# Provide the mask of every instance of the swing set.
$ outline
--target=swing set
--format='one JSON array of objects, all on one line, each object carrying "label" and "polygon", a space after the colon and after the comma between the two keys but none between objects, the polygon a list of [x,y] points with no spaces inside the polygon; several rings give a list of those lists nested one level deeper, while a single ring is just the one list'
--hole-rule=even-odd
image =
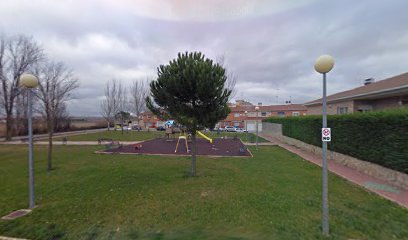
[{"label": "swing set", "polygon": [[[181,139],[183,139],[185,142],[187,154],[189,152],[188,143],[188,138],[186,132],[183,130],[182,130],[179,135],[175,150],[175,153],[177,153],[178,147]],[[199,131],[197,131],[198,134],[207,140],[212,144],[213,140]]]}]

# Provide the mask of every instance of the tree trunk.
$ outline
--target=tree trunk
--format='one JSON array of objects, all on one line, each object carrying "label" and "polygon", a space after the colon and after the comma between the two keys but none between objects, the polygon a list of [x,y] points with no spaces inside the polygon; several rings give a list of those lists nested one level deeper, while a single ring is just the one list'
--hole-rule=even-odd
[{"label": "tree trunk", "polygon": [[110,123],[111,122],[107,121],[108,131],[110,131]]},{"label": "tree trunk", "polygon": [[124,122],[122,119],[121,129],[121,133],[123,136],[124,131],[123,127],[124,129]]},{"label": "tree trunk", "polygon": [[6,141],[8,141],[12,140],[13,121],[12,114],[7,112],[6,115]]},{"label": "tree trunk", "polygon": [[[196,175],[196,134],[194,133],[193,132],[191,136],[192,140],[191,153],[192,159],[191,172],[191,176],[195,177]],[[187,142],[187,139],[186,140]]]},{"label": "tree trunk", "polygon": [[48,172],[52,170],[52,155],[53,141],[52,136],[53,138],[53,125],[52,120],[48,120],[47,122],[48,138],[48,145],[47,162],[47,170]]}]

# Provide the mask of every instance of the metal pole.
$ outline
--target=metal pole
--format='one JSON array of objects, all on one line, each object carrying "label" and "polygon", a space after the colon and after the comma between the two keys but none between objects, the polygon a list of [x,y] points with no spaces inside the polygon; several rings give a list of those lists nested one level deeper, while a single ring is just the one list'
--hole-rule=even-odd
[{"label": "metal pole", "polygon": [[34,208],[35,204],[34,187],[34,174],[33,153],[33,146],[32,125],[32,89],[27,89],[28,93],[28,125],[29,145],[29,157],[28,161],[29,169],[29,207],[30,209]]},{"label": "metal pole", "polygon": [[258,111],[256,111],[256,150],[258,150]]},{"label": "metal pole", "polygon": [[[248,139],[248,133],[247,124],[247,120],[245,120],[245,130],[247,131],[246,134],[246,142],[250,141]],[[247,114],[246,115],[247,117]]]},{"label": "metal pole", "polygon": [[[323,140],[322,145],[322,226],[323,234],[326,236],[330,235],[329,234],[329,218],[328,195],[328,179],[327,152],[327,142]],[[327,128],[327,110],[326,87],[326,73],[323,73],[323,91],[322,106],[323,128]]]}]

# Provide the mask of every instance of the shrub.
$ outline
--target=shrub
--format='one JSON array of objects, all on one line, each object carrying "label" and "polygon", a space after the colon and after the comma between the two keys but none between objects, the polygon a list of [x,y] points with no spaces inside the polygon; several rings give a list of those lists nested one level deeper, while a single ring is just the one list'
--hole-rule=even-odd
[{"label": "shrub", "polygon": [[[332,135],[332,141],[328,143],[328,148],[331,150],[384,166],[385,167],[408,173],[408,108],[398,108],[393,110],[342,115],[328,115],[328,125],[331,129]],[[282,124],[283,135],[317,146],[321,146],[321,140],[322,116],[304,116],[302,117],[272,118],[264,120],[273,123],[278,123]]]}]

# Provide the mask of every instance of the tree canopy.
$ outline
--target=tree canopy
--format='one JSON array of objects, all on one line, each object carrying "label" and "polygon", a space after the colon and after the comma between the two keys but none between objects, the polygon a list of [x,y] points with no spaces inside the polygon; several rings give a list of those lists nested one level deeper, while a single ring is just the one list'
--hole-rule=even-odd
[{"label": "tree canopy", "polygon": [[187,53],[178,53],[178,58],[171,61],[166,65],[160,65],[158,68],[158,79],[150,83],[151,97],[146,98],[147,107],[155,114],[164,118],[174,119],[179,123],[187,128],[188,132],[195,134],[196,131],[206,128],[213,128],[218,121],[225,119],[230,112],[230,110],[227,104],[232,91],[224,86],[227,80],[226,71],[222,66],[205,57],[205,55],[200,52]]},{"label": "tree canopy", "polygon": [[191,175],[196,176],[196,131],[206,128],[214,128],[215,124],[219,121],[226,118],[230,111],[228,103],[232,90],[225,86],[227,80],[226,71],[222,66],[205,57],[203,53],[197,52],[190,53],[187,52],[178,54],[178,58],[171,61],[166,65],[160,65],[158,68],[158,78],[150,83],[150,97],[146,97],[146,105],[154,114],[164,119],[172,119],[184,126],[191,135],[192,143],[192,160]]}]

